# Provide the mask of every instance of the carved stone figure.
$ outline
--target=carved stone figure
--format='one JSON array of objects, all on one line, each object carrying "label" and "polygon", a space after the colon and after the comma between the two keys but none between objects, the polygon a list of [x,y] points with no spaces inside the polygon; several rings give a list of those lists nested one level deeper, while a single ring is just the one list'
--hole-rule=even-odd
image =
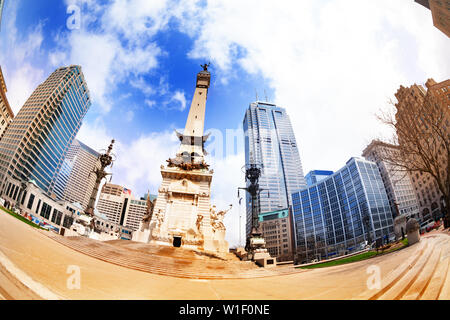
[{"label": "carved stone figure", "polygon": [[216,213],[215,208],[215,206],[214,205],[212,209],[211,207],[211,222],[214,230],[226,230],[226,229],[223,223],[223,220],[226,213],[231,210],[232,206],[231,204],[230,207],[228,210],[222,210]]},{"label": "carved stone figure", "polygon": [[160,208],[156,214],[156,224],[155,228],[159,229],[162,224],[164,220],[164,216],[161,212],[161,210]]},{"label": "carved stone figure", "polygon": [[142,221],[144,223],[146,223],[150,221],[153,213],[154,207],[156,200],[155,198],[153,201],[148,201],[147,203],[147,207],[146,214],[143,216]]},{"label": "carved stone figure", "polygon": [[199,215],[198,214],[196,223],[197,229],[200,232],[201,223],[204,217],[203,215]]}]

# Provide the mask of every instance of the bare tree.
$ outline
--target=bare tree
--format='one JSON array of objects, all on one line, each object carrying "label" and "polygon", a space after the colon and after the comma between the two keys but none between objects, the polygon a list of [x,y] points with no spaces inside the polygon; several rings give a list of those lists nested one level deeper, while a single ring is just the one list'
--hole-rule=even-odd
[{"label": "bare tree", "polygon": [[[403,103],[394,104],[393,100],[389,102],[398,110],[381,112],[377,117],[385,124],[395,130],[395,134],[389,143],[398,146],[385,153],[385,161],[406,172],[411,173],[421,172],[430,176],[435,181],[442,196],[443,201],[444,227],[449,228],[450,184],[450,108],[448,101],[450,97],[446,95],[443,99],[433,94],[428,90],[427,94],[418,97],[410,94],[405,94]],[[401,88],[399,91],[408,89]]]}]

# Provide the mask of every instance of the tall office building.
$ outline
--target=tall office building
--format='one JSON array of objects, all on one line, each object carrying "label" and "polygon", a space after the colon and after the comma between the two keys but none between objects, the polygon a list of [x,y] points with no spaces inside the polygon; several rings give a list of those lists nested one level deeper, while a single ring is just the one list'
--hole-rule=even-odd
[{"label": "tall office building", "polygon": [[[432,103],[443,116],[442,123],[442,127],[446,132],[447,136],[450,136],[450,110],[448,107],[450,104],[450,79],[438,83],[432,79],[428,79],[425,85],[427,89],[420,85],[414,84],[409,87],[400,86],[395,96],[398,102],[395,106],[397,110],[396,115],[397,122],[404,117],[408,118],[409,110],[417,110],[427,103]],[[436,182],[429,173],[418,172],[411,173],[411,178],[417,198],[419,202],[421,218],[425,220],[432,218],[436,219],[440,218],[445,210],[444,205],[444,198]],[[438,150],[437,156],[437,160],[440,165],[441,173],[441,177],[447,177],[447,167],[448,153],[442,143]],[[425,135],[429,130],[428,126],[421,122],[417,122],[421,127]],[[399,144],[405,143],[402,133],[398,133]],[[450,183],[448,180],[447,185]]]},{"label": "tall office building", "polygon": [[6,95],[7,89],[3,75],[1,67],[0,68],[0,137],[3,135],[6,129],[14,117],[14,115],[7,99]]},{"label": "tall office building", "polygon": [[[135,199],[132,194],[131,190],[127,189],[122,186],[108,183],[106,183],[102,188],[100,196],[97,205],[97,209],[100,213],[105,215],[109,221],[130,228],[134,231],[138,229],[143,217],[146,213],[147,207],[147,199]],[[156,196],[150,194],[150,200],[154,200]]]},{"label": "tall office building", "polygon": [[3,192],[6,180],[10,178],[20,181],[34,180],[41,189],[48,194],[53,196],[56,180],[66,154],[81,125],[82,120],[88,110],[91,103],[88,89],[80,66],[71,66],[57,69],[41,84],[35,90],[10,124],[0,141],[0,178]]},{"label": "tall office building", "polygon": [[93,189],[95,185],[96,175],[93,173],[96,168],[100,168],[101,164],[99,158],[100,154],[80,141],[75,139],[68,151],[56,181],[54,191],[58,199],[65,200],[72,202],[79,202],[85,210],[86,209]]},{"label": "tall office building", "polygon": [[414,0],[418,3],[431,10],[432,17],[434,26],[437,28],[449,37],[450,37],[450,2],[447,0]]},{"label": "tall office building", "polygon": [[343,168],[321,181],[300,191],[296,192],[292,195],[293,203],[294,232],[296,244],[296,254],[300,262],[308,262],[314,259],[320,260],[333,257],[360,250],[370,236],[370,241],[387,236],[393,236],[393,218],[386,192],[380,173],[376,164],[366,160],[352,157]]},{"label": "tall office building", "polygon": [[0,0],[0,30],[1,32],[1,27],[2,17],[3,9],[5,0]]},{"label": "tall office building", "polygon": [[[264,102],[255,102],[250,104],[244,118],[243,125],[245,137],[245,158],[246,164],[257,164],[262,165],[262,173],[259,182],[260,188],[264,189],[258,197],[260,213],[264,213],[286,209],[292,204],[290,196],[293,192],[306,186],[301,162],[296,141],[289,117],[284,108],[277,107],[276,105]],[[247,236],[251,230],[252,213],[251,210],[251,197],[247,192],[247,221],[246,230]]]},{"label": "tall office building", "polygon": [[394,217],[401,215],[414,218],[421,220],[419,213],[419,207],[415,192],[411,180],[410,175],[406,172],[386,161],[386,154],[394,152],[398,149],[396,146],[374,140],[364,149],[362,156],[368,160],[376,163],[380,171],[383,182],[385,186],[388,198]]},{"label": "tall office building", "polygon": [[334,173],[333,171],[321,170],[314,170],[312,171],[311,171],[305,176],[306,182],[308,186],[312,185],[320,181],[333,174]]}]

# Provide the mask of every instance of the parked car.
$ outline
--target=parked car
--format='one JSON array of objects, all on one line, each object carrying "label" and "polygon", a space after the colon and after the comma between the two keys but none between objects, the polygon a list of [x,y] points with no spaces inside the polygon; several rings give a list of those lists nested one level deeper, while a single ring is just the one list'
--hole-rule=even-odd
[{"label": "parked car", "polygon": [[438,229],[441,225],[441,220],[437,220],[439,221],[436,221],[433,225],[431,229]]},{"label": "parked car", "polygon": [[422,234],[431,230],[432,230],[433,227],[435,223],[436,222],[432,219],[430,219],[424,222],[420,225],[420,233]]}]

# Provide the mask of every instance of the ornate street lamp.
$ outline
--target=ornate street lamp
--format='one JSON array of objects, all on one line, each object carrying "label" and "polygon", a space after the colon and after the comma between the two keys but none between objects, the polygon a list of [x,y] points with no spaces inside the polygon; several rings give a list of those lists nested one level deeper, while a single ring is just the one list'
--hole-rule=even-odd
[{"label": "ornate street lamp", "polygon": [[258,197],[264,189],[260,189],[259,184],[259,179],[261,175],[262,165],[256,164],[250,164],[243,167],[243,170],[245,167],[245,176],[246,182],[250,184],[246,188],[240,187],[238,189],[238,198],[240,189],[245,190],[251,195],[252,213],[252,219],[251,230],[250,235],[247,237],[245,250],[248,252],[249,259],[253,259],[255,251],[258,249],[265,249],[265,241],[262,235],[262,232],[260,228],[259,219],[260,208],[259,203],[259,199]]},{"label": "ornate street lamp", "polygon": [[[96,176],[96,181],[87,207],[85,213],[93,218],[94,218],[94,214],[95,204],[99,189],[100,184],[103,179],[112,174],[105,171],[106,168],[112,165],[116,157],[111,153],[115,140],[113,139],[106,152],[98,157],[100,161],[101,167],[95,169],[90,173],[94,173]],[[91,224],[91,228],[95,229],[96,228],[94,219],[92,219]]]}]

